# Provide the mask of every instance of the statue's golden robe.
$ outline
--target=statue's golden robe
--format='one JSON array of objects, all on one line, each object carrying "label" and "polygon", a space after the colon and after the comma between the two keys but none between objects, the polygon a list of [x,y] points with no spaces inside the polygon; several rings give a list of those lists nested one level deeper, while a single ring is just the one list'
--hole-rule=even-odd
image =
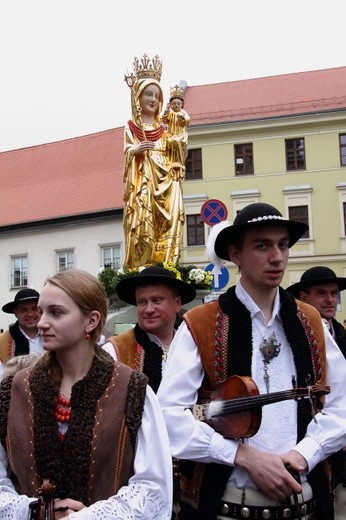
[{"label": "statue's golden robe", "polygon": [[181,176],[176,174],[168,157],[167,150],[167,134],[164,130],[158,139],[155,139],[155,148],[140,155],[135,156],[135,149],[144,138],[144,134],[161,129],[160,114],[157,115],[157,124],[150,124],[142,123],[138,114],[138,100],[141,93],[146,86],[153,83],[158,85],[161,90],[159,83],[152,79],[140,80],[133,90],[134,99],[132,105],[133,115],[132,122],[143,131],[143,135],[137,135],[131,129],[129,124],[125,125],[124,138],[125,159],[124,176],[125,189],[124,194],[124,230],[126,247],[124,265],[130,268],[148,265],[171,260],[176,263],[180,257],[183,235],[184,213],[181,184]]}]

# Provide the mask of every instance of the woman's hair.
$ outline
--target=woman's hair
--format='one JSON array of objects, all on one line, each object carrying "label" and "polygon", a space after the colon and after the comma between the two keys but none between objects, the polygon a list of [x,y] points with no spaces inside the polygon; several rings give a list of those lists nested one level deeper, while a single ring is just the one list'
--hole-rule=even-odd
[{"label": "woman's hair", "polygon": [[103,329],[106,322],[108,307],[108,301],[106,293],[101,283],[94,276],[83,270],[72,269],[70,270],[62,271],[47,279],[46,282],[62,289],[74,302],[85,316],[88,316],[91,312],[97,310],[100,314],[100,320],[96,328],[90,332],[90,336],[94,344],[99,341]]}]

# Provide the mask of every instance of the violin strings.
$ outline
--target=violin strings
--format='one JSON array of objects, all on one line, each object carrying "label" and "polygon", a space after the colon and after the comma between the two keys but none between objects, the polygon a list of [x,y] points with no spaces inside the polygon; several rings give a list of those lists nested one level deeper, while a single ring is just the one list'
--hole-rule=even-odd
[{"label": "violin strings", "polygon": [[199,405],[202,409],[205,416],[213,417],[220,416],[253,409],[269,404],[289,399],[309,398],[310,399],[315,396],[310,395],[314,393],[323,394],[328,393],[328,388],[319,387],[295,388],[279,392],[275,392],[268,394],[261,394],[250,396],[245,396],[223,399],[223,398],[212,400],[208,403]]},{"label": "violin strings", "polygon": [[[233,398],[229,400],[221,400],[217,401],[220,406],[220,411],[214,412],[213,416],[223,414],[248,410],[263,405],[288,399],[292,399],[302,397],[307,397],[307,395],[302,395],[302,391],[297,391],[293,389],[293,390],[286,391],[273,393],[268,396],[266,394],[249,397],[245,397]],[[205,405],[208,409],[209,405]]]}]

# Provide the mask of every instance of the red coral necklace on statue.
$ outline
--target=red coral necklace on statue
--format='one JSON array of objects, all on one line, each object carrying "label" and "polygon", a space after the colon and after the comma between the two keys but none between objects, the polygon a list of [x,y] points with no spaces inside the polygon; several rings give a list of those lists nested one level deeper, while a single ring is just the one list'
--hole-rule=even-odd
[{"label": "red coral necklace on statue", "polygon": [[157,141],[163,135],[164,131],[164,129],[162,125],[155,129],[151,130],[146,129],[145,132],[145,136],[144,138],[143,131],[143,130],[137,126],[130,120],[128,122],[130,129],[135,136],[141,141],[147,140],[148,141]]}]

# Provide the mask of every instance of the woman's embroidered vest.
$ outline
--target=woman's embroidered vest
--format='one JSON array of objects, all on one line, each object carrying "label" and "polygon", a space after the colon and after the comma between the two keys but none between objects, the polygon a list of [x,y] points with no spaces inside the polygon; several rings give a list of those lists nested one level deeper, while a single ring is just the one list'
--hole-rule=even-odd
[{"label": "woman's embroidered vest", "polygon": [[[92,429],[90,433],[91,442],[89,446],[80,445],[80,454],[69,452],[67,443],[64,457],[73,459],[78,471],[79,458],[83,458],[85,449],[90,449],[87,458],[87,488],[83,496],[73,496],[73,482],[69,489],[65,489],[66,495],[79,500],[83,499],[84,503],[88,505],[116,494],[119,488],[128,483],[129,478],[133,475],[134,445],[126,416],[124,412],[127,408],[128,390],[131,386],[132,399],[137,391],[136,401],[141,409],[136,411],[142,414],[145,392],[141,381],[131,383],[133,374],[136,378],[147,379],[141,374],[136,374],[130,369],[124,365],[116,363],[108,385],[96,403],[96,412]],[[35,441],[34,437],[41,425],[34,422],[35,413],[29,379],[30,370],[24,369],[15,376],[12,384],[10,405],[8,415],[8,431],[6,439],[6,445],[11,469],[14,476],[13,480],[18,493],[30,496],[36,496],[40,484],[37,469],[35,454]],[[83,422],[83,411],[75,419],[75,423],[72,428],[73,412],[72,406],[72,419],[69,428],[78,434],[85,426]],[[45,451],[51,452],[53,463],[57,453],[58,436],[57,430],[51,444],[45,447]],[[75,442],[78,449],[78,438]],[[46,396],[42,396],[43,402]],[[62,447],[58,447],[60,453]]]}]

